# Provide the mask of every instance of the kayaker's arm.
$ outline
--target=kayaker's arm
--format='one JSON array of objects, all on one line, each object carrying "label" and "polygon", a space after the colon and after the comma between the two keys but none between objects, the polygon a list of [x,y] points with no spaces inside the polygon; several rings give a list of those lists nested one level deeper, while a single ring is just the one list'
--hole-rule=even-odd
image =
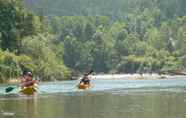
[{"label": "kayaker's arm", "polygon": [[35,84],[36,82],[36,80],[32,80],[30,81],[24,82],[20,84],[20,86],[21,88],[31,86]]}]

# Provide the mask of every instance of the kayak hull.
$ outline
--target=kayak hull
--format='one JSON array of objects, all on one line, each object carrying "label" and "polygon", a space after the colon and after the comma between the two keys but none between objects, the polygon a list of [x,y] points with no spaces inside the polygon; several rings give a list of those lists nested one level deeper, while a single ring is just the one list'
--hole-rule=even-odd
[{"label": "kayak hull", "polygon": [[91,85],[89,84],[79,84],[78,87],[78,89],[86,89],[90,88]]},{"label": "kayak hull", "polygon": [[31,86],[29,87],[25,87],[19,91],[21,93],[27,95],[34,95],[37,91],[35,86]]}]

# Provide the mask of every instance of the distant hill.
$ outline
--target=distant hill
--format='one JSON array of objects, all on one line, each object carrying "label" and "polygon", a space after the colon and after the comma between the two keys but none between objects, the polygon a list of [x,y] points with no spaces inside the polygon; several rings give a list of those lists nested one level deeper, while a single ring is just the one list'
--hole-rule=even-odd
[{"label": "distant hill", "polygon": [[126,14],[145,9],[145,8],[154,9],[152,8],[159,9],[161,10],[163,16],[170,18],[170,17],[181,16],[186,15],[186,0],[25,0],[25,2],[26,6],[32,9],[36,12],[40,14],[55,16],[72,16],[76,15],[91,16],[100,16],[98,15],[110,16],[114,18],[123,17],[127,16],[126,15]]}]

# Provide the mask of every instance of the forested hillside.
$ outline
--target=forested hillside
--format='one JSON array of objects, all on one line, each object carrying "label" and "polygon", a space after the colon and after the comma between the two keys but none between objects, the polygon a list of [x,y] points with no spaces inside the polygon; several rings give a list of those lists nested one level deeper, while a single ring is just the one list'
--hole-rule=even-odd
[{"label": "forested hillside", "polygon": [[117,72],[122,73],[127,72],[131,73],[138,72],[164,72],[183,71],[185,68],[185,57],[186,35],[185,37],[186,29],[186,0],[67,0],[57,0],[53,1],[49,0],[27,0],[26,5],[33,9],[33,7],[35,12],[48,18],[48,23],[51,28],[52,33],[56,35],[57,41],[59,46],[64,48],[63,54],[62,58],[67,66],[78,71],[82,71],[88,68],[92,68],[98,72]]},{"label": "forested hillside", "polygon": [[168,73],[186,70],[186,1],[184,0],[25,0],[24,2],[16,0],[0,0],[0,42],[1,52],[0,60],[1,78],[14,78],[20,76],[20,73],[26,70],[30,70],[34,72],[35,75],[46,80],[67,78],[70,74],[70,72],[83,72],[92,69],[98,73],[143,73],[147,72]]}]

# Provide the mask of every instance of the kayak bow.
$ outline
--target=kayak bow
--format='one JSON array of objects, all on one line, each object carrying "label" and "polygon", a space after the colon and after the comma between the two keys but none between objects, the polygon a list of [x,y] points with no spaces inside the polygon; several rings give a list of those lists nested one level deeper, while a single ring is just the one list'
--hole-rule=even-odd
[{"label": "kayak bow", "polygon": [[79,84],[78,87],[78,89],[86,89],[90,88],[91,85],[89,84]]},{"label": "kayak bow", "polygon": [[37,89],[37,85],[35,84],[32,86],[22,88],[19,92],[26,95],[34,95],[37,91],[36,87]]}]

